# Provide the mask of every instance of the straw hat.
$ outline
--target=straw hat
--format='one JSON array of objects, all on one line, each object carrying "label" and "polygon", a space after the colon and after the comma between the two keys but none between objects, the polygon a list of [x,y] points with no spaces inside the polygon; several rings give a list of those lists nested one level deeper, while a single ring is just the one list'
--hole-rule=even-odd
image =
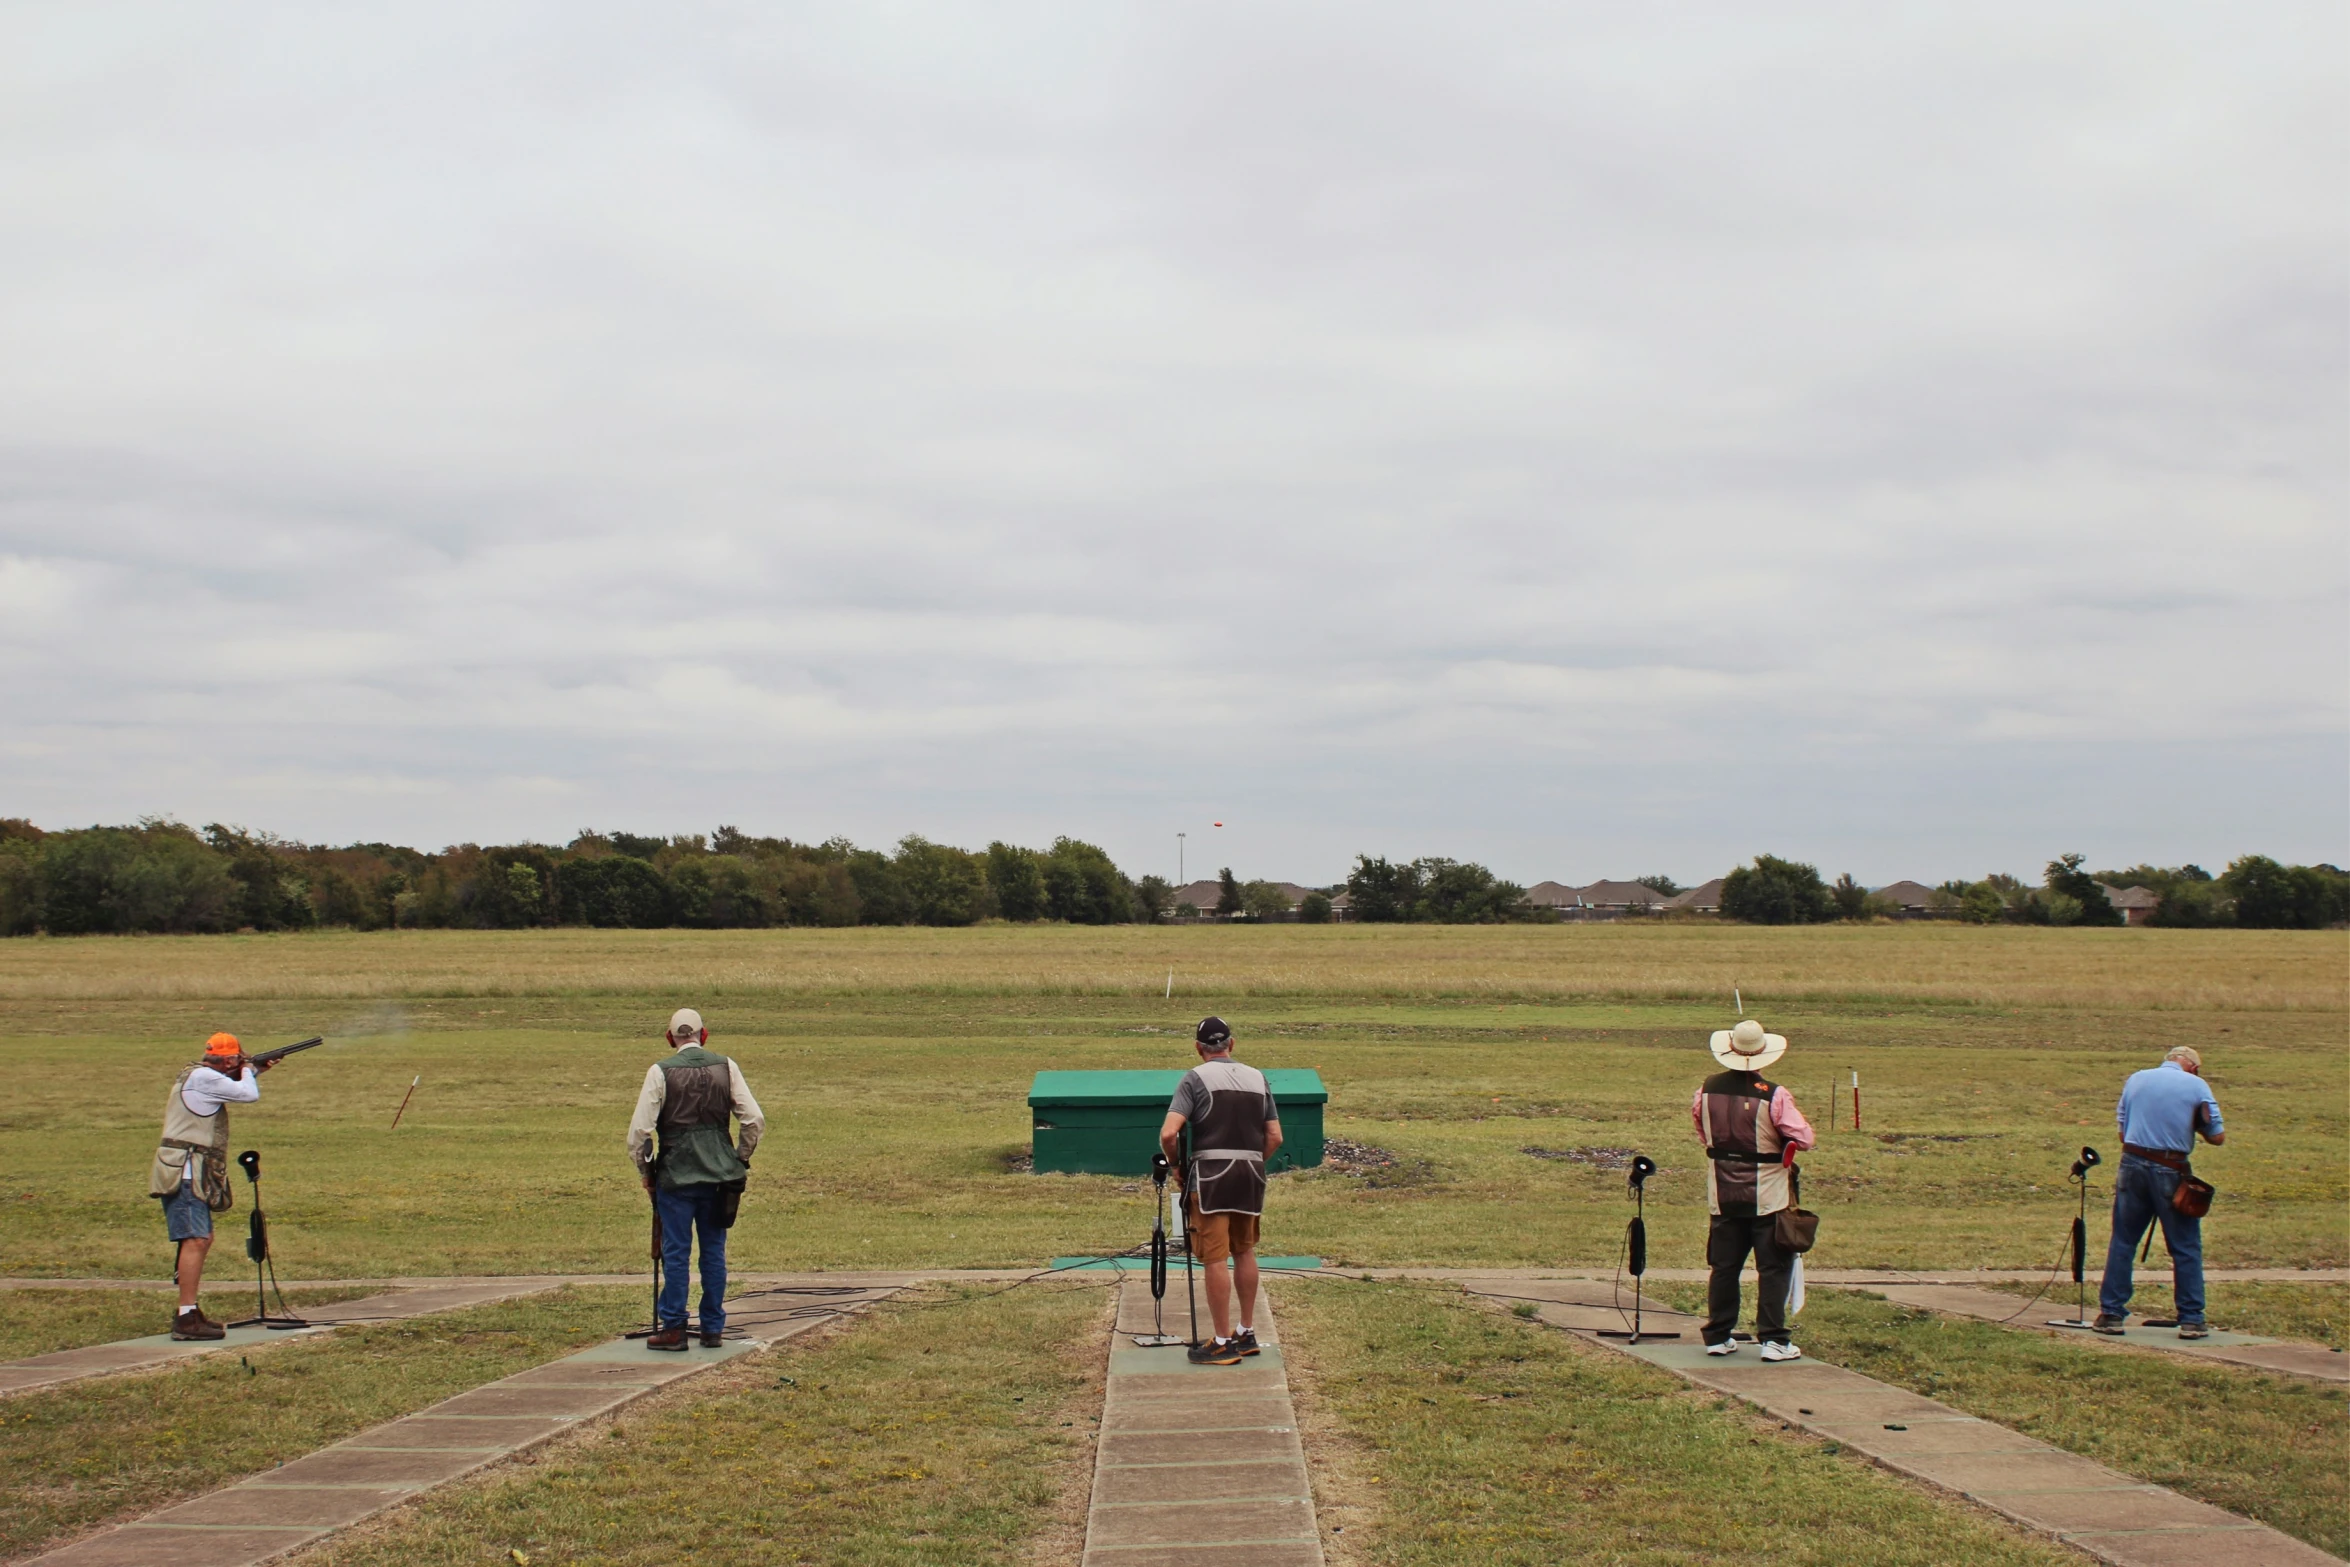
[{"label": "straw hat", "polygon": [[1739,1022],[1733,1029],[1714,1031],[1709,1038],[1710,1050],[1716,1061],[1733,1070],[1761,1071],[1777,1061],[1788,1047],[1784,1036],[1767,1033],[1759,1023],[1750,1019]]}]

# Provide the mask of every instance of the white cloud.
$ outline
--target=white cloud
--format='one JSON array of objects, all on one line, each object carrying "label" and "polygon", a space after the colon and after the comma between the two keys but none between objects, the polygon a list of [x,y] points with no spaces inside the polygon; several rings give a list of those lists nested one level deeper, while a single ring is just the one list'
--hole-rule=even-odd
[{"label": "white cloud", "polygon": [[2031,865],[2063,846],[2110,858],[2345,853],[2345,696],[2344,19],[2329,7],[1851,11],[1025,7],[604,12],[500,7],[15,13],[0,29],[0,676],[11,693],[0,780],[10,811],[63,822],[176,810],[326,838],[564,836],[582,821],[969,840],[1074,831],[1139,857],[1204,811],[1264,874],[1330,877],[1356,848],[1486,855],[1527,880],[1664,868],[1692,878],[1771,845],[1879,879]]}]

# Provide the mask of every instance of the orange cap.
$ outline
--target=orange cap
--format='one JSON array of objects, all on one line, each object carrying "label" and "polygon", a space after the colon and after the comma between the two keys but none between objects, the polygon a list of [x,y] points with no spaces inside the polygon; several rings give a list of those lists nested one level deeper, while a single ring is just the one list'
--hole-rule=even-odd
[{"label": "orange cap", "polygon": [[241,1046],[236,1036],[225,1032],[217,1032],[206,1041],[205,1052],[207,1056],[229,1057],[241,1054]]}]

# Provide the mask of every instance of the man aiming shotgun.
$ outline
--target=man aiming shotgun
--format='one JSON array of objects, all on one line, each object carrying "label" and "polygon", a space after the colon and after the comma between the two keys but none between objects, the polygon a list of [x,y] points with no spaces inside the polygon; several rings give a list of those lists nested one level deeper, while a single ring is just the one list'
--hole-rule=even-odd
[{"label": "man aiming shotgun", "polygon": [[162,1202],[168,1238],[175,1243],[178,1302],[169,1335],[180,1342],[224,1339],[225,1328],[202,1314],[198,1300],[204,1267],[213,1236],[212,1215],[234,1206],[229,1176],[229,1103],[257,1103],[260,1097],[257,1078],[286,1056],[322,1043],[322,1036],[255,1056],[246,1056],[237,1037],[222,1031],[211,1036],[200,1059],[181,1071],[166,1098],[161,1140],[151,1168],[150,1195]]}]

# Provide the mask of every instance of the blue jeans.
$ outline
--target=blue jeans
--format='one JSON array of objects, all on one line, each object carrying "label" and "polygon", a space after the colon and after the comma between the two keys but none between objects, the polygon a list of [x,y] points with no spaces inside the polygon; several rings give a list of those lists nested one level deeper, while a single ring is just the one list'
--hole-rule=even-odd
[{"label": "blue jeans", "polygon": [[725,1319],[724,1302],[727,1283],[726,1254],[727,1231],[718,1225],[721,1193],[712,1185],[694,1185],[670,1189],[655,1187],[654,1200],[662,1228],[663,1280],[658,1299],[659,1325],[665,1328],[685,1325],[693,1235],[698,1229],[701,1249],[701,1276],[700,1327],[703,1332],[723,1331]]},{"label": "blue jeans", "polygon": [[2124,1153],[2117,1168],[2114,1183],[2111,1236],[2100,1293],[2100,1310],[2115,1317],[2126,1313],[2132,1293],[2134,1252],[2152,1222],[2159,1220],[2173,1264],[2174,1295],[2180,1323],[2203,1323],[2206,1307],[2199,1220],[2181,1215],[2172,1205],[2172,1197],[2182,1178],[2180,1171]]}]

